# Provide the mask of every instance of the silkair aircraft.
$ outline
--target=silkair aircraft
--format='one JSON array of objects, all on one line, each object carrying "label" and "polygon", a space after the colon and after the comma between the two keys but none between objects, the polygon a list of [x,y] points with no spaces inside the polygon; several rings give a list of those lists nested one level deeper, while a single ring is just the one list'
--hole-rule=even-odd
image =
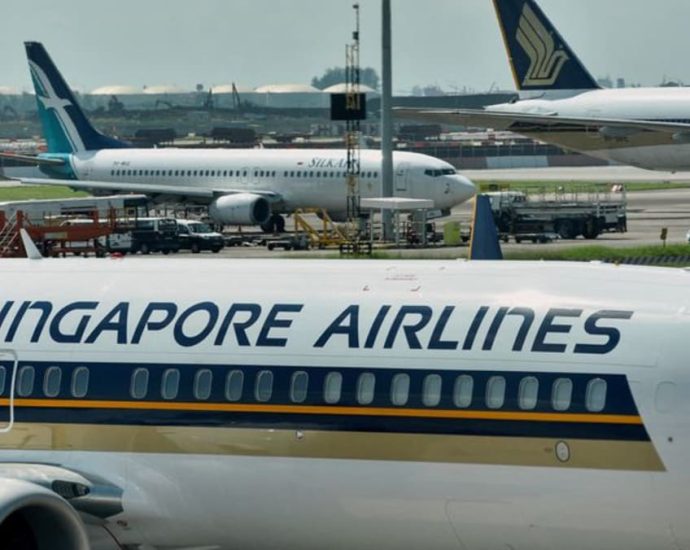
[{"label": "silkair aircraft", "polygon": [[398,109],[395,114],[409,118],[508,130],[596,157],[648,169],[673,171],[690,169],[690,88],[651,88],[601,89],[534,0],[494,0],[512,71],[521,99],[513,103],[490,106],[483,110],[436,110]]},{"label": "silkair aircraft", "polygon": [[690,332],[690,273],[680,270],[584,264],[485,262],[240,261],[84,260],[1,261],[0,339],[0,538],[4,550],[18,548],[7,541],[24,540],[23,550],[84,550],[90,540],[93,548],[309,550],[337,549],[532,550],[673,550],[690,547],[690,390],[686,341]]},{"label": "silkair aircraft", "polygon": [[[279,214],[306,207],[325,208],[334,220],[344,220],[346,208],[346,155],[344,150],[275,150],[253,149],[230,150],[216,149],[138,149],[101,134],[93,128],[41,43],[27,42],[26,49],[40,114],[49,152],[27,160],[39,164],[42,171],[53,179],[22,179],[24,183],[63,185],[66,178],[70,187],[101,193],[126,192],[145,193],[161,201],[181,201],[208,204],[211,217],[220,224],[261,224],[266,230],[283,229],[284,221]],[[441,213],[448,213],[450,208],[471,198],[476,187],[447,163],[422,154],[395,152],[394,157],[394,188],[396,196],[430,199]],[[381,196],[381,151],[362,151],[360,189],[362,197]]]}]

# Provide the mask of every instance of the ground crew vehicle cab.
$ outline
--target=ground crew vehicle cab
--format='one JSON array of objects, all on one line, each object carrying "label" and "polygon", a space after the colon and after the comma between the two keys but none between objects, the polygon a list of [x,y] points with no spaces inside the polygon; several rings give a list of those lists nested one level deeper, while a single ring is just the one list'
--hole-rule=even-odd
[{"label": "ground crew vehicle cab", "polygon": [[224,246],[224,238],[220,233],[213,231],[211,227],[207,224],[196,220],[190,220],[178,219],[177,222],[180,249],[189,249],[194,253],[198,253],[203,250],[209,250],[217,254]]}]

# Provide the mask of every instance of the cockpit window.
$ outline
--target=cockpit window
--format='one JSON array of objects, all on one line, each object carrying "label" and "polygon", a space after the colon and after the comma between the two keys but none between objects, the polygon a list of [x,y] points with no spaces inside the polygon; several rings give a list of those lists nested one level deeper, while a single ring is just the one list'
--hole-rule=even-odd
[{"label": "cockpit window", "polygon": [[456,170],[452,168],[444,168],[442,169],[428,169],[424,171],[425,175],[432,177],[438,177],[446,175],[456,175]]}]

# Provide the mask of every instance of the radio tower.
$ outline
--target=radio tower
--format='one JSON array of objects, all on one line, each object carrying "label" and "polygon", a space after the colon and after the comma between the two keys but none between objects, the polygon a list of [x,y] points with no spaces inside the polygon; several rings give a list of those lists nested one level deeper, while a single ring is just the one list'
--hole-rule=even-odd
[{"label": "radio tower", "polygon": [[[360,188],[359,184],[360,172],[360,121],[358,116],[349,116],[346,121],[346,133],[345,137],[347,156],[347,170],[346,174],[347,188],[347,203],[348,239],[355,243],[359,240],[360,226]],[[359,2],[352,5],[355,11],[356,23],[352,44],[346,45],[346,111],[354,113],[361,112],[363,98],[360,92],[360,10]]]}]

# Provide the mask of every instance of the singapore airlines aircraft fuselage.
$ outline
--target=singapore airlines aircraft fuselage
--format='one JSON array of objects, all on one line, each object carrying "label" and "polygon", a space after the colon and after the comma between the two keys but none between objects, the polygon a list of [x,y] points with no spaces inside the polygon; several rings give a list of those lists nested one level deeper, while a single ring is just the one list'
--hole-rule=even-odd
[{"label": "singapore airlines aircraft fuselage", "polygon": [[[0,317],[0,533],[40,538],[59,527],[61,535],[36,548],[53,550],[56,540],[115,540],[123,547],[160,548],[348,549],[523,550],[673,550],[690,548],[690,411],[686,340],[690,329],[690,275],[682,270],[548,263],[473,262],[251,261],[73,260],[7,260],[0,265],[3,286]],[[83,550],[76,543],[60,549]]]},{"label": "singapore airlines aircraft fuselage", "polygon": [[[547,142],[554,142],[564,147],[583,152],[592,156],[642,168],[662,170],[690,170],[690,88],[659,88],[598,89],[582,92],[570,97],[557,99],[525,99],[514,103],[495,105],[485,108],[488,113],[493,112],[542,116],[546,119],[540,123],[518,122],[511,126],[513,130]],[[655,123],[668,125],[669,130],[663,132],[655,131]],[[639,124],[640,127],[626,127],[625,121]]]}]

